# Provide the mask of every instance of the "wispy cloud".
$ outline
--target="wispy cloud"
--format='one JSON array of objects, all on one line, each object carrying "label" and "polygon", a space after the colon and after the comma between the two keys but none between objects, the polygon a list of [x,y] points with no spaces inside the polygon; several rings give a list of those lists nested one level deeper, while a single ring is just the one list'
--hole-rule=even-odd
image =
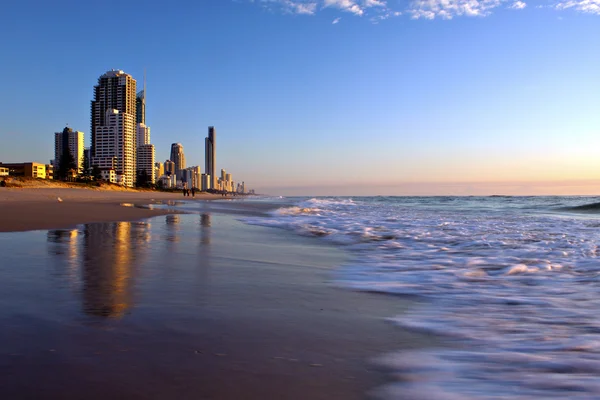
[{"label": "wispy cloud", "polygon": [[491,14],[492,10],[500,6],[506,0],[414,0],[409,7],[408,12],[413,19],[433,19],[437,18],[446,19],[450,19],[461,16],[482,17]]},{"label": "wispy cloud", "polygon": [[328,9],[336,9],[359,16],[369,15],[376,16],[385,16],[387,17],[396,15],[400,11],[391,10],[387,0],[247,0],[260,5],[271,10],[279,10],[286,13],[310,15],[314,14],[319,10]]},{"label": "wispy cloud", "polygon": [[[448,20],[458,17],[486,17],[500,7],[515,10],[524,10],[527,6],[527,2],[520,0],[409,0],[405,9],[390,6],[390,3],[400,4],[389,0],[246,0],[253,3],[258,4],[273,11],[278,11],[291,14],[308,15],[314,15],[321,11],[334,9],[360,17],[365,17],[373,23],[377,23],[384,20],[402,15],[407,15],[413,19],[444,19]],[[549,0],[546,6],[539,5],[533,8],[553,8],[557,10],[564,10],[571,9],[579,12],[600,15],[600,0]],[[333,19],[332,25],[340,22],[340,17]]]},{"label": "wispy cloud", "polygon": [[519,10],[521,9],[524,9],[527,5],[525,2],[521,1],[516,1],[511,5],[507,8]]},{"label": "wispy cloud", "polygon": [[568,0],[564,1],[560,1],[557,5],[554,7],[559,10],[570,9],[574,9],[580,12],[593,14],[600,15],[600,0]]},{"label": "wispy cloud", "polygon": [[341,17],[337,17],[339,18],[335,18],[332,22],[333,25],[334,23],[334,25],[339,23],[341,19]]}]

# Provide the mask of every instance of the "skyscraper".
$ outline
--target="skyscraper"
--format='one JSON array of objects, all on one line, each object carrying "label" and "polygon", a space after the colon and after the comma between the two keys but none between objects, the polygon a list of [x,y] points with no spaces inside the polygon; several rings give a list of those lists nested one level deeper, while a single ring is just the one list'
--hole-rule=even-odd
[{"label": "skyscraper", "polygon": [[178,180],[181,180],[181,171],[186,168],[185,160],[184,151],[183,147],[181,143],[173,143],[171,147],[171,151],[170,160],[174,162],[175,166],[174,172]]},{"label": "skyscraper", "polygon": [[91,146],[90,150],[92,161],[92,166],[96,165],[102,169],[115,169],[118,181],[127,186],[133,186],[135,182],[136,158],[137,147],[136,138],[136,82],[131,75],[127,74],[120,70],[111,70],[99,77],[98,83],[94,88],[94,99],[91,103]]},{"label": "skyscraper", "polygon": [[117,182],[128,187],[133,187],[135,182],[136,174],[136,155],[134,127],[134,115],[127,113],[122,113],[115,109],[108,109],[106,113],[104,125],[96,126],[96,139],[93,145],[96,151],[95,155],[92,159],[93,166],[97,166],[102,170],[114,170]]},{"label": "skyscraper", "polygon": [[145,89],[136,94],[136,124],[145,124],[145,116],[146,112],[145,111],[146,107],[145,96]]},{"label": "skyscraper", "polygon": [[59,171],[60,160],[68,151],[72,155],[77,167],[77,172],[81,173],[83,169],[84,138],[83,132],[77,131],[73,131],[70,127],[65,127],[63,131],[55,133],[55,153],[53,165],[55,171]]},{"label": "skyscraper", "polygon": [[137,173],[140,174],[144,171],[147,175],[148,179],[148,183],[154,184],[156,180],[155,167],[155,148],[153,144],[143,144],[137,148]]},{"label": "skyscraper", "polygon": [[143,123],[137,123],[136,125],[137,137],[137,145],[138,147],[144,145],[150,144],[150,127],[147,126]]},{"label": "skyscraper", "polygon": [[209,126],[208,131],[208,136],[205,140],[205,168],[206,174],[210,175],[211,188],[216,188],[217,184],[216,167],[216,132],[214,126]]}]

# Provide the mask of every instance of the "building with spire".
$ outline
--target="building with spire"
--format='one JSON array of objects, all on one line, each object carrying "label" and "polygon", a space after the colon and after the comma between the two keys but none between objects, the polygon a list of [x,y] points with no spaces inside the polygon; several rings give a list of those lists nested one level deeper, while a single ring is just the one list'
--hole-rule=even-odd
[{"label": "building with spire", "polygon": [[120,70],[111,70],[100,76],[97,84],[94,88],[94,99],[91,103],[91,142],[90,153],[92,166],[98,166],[102,171],[114,170],[117,182],[131,188],[135,183],[137,162],[136,101],[136,80],[130,75]]},{"label": "building with spire", "polygon": [[216,161],[216,132],[214,126],[209,126],[208,131],[208,137],[205,138],[205,173],[209,176],[210,188],[216,189],[217,187]]}]

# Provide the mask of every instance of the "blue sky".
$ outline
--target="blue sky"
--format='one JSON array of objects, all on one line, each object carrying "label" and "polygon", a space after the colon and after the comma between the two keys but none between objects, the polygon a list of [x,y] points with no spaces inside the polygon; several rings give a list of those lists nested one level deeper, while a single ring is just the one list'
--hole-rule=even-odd
[{"label": "blue sky", "polygon": [[262,192],[291,194],[473,194],[504,191],[519,193],[600,193],[600,0],[529,1],[421,0],[416,1],[374,0],[204,0],[196,2],[110,1],[22,1],[5,4],[0,15],[0,75],[4,77],[0,98],[0,161],[47,161],[53,157],[53,133],[68,125],[84,132],[89,146],[90,103],[98,76],[115,67],[133,75],[141,88],[145,67],[148,80],[147,120],[160,161],[166,160],[172,142],[182,142],[189,165],[204,165],[203,142],[209,125],[217,126],[217,166]]}]

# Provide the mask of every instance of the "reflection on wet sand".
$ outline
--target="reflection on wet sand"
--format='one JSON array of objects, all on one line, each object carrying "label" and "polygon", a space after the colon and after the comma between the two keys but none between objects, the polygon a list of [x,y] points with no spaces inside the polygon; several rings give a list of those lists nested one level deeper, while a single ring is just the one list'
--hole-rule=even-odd
[{"label": "reflection on wet sand", "polygon": [[56,261],[56,268],[55,272],[60,276],[66,276],[70,285],[74,285],[78,279],[78,269],[80,261],[80,245],[79,241],[81,238],[80,232],[75,228],[70,230],[51,230],[47,232],[48,252]]},{"label": "reflection on wet sand", "polygon": [[179,240],[178,234],[179,230],[178,224],[180,223],[180,215],[167,215],[165,219],[167,230],[166,240],[169,242],[178,242]]},{"label": "reflection on wet sand", "polygon": [[211,223],[211,215],[206,213],[202,213],[200,217],[200,221],[201,227],[200,231],[201,235],[201,239],[200,240],[202,244],[210,244],[210,231]]},{"label": "reflection on wet sand", "polygon": [[132,274],[131,263],[134,256],[132,250],[132,224],[128,222],[120,222],[118,223],[94,224],[85,225],[84,232],[82,280],[83,284],[82,290],[83,310],[88,314],[107,317],[120,317],[130,305],[131,301]]}]

